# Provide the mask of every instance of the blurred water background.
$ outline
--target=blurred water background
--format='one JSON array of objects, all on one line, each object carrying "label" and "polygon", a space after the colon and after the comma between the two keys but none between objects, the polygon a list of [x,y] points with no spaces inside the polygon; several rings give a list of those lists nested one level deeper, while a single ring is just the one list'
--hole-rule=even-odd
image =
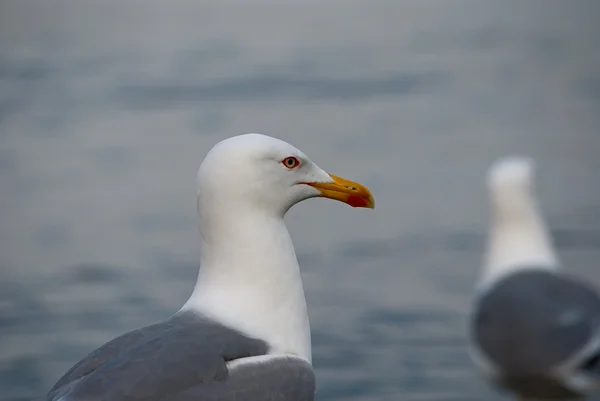
[{"label": "blurred water background", "polygon": [[376,197],[376,211],[353,210],[337,202],[313,200],[293,208],[287,219],[300,260],[312,327],[319,400],[497,400],[503,398],[480,381],[467,356],[465,326],[472,289],[479,267],[487,221],[487,200],[483,181],[486,168],[496,157],[514,152],[531,154],[538,161],[540,200],[568,269],[600,284],[600,5],[597,1],[337,0],[268,1],[222,0],[184,1],[3,0],[0,7],[0,400],[25,400],[44,394],[66,369],[91,350],[124,331],[165,318],[182,306],[194,285],[198,266],[194,175],[204,155],[218,140],[244,132],[261,132],[279,137],[299,147],[325,169],[368,185]]}]

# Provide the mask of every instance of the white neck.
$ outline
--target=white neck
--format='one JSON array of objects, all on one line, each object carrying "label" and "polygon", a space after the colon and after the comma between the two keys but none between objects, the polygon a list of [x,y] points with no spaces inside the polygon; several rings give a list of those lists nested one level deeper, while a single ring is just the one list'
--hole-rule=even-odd
[{"label": "white neck", "polygon": [[240,331],[247,335],[265,340],[271,346],[270,353],[290,353],[311,361],[311,337],[304,293],[297,260],[291,239],[282,217],[245,209],[240,205],[226,208],[222,206],[211,209],[211,213],[200,213],[201,255],[201,265],[196,286],[190,298],[182,309],[198,311]]},{"label": "white neck", "polygon": [[484,265],[483,273],[478,284],[479,289],[485,288],[492,285],[507,275],[521,269],[531,269],[554,270],[559,269],[559,263],[544,222],[538,211],[533,197],[528,193],[523,193],[517,198],[510,199],[510,202],[504,203],[506,199],[498,198],[492,201],[492,222],[488,240],[486,259]]}]

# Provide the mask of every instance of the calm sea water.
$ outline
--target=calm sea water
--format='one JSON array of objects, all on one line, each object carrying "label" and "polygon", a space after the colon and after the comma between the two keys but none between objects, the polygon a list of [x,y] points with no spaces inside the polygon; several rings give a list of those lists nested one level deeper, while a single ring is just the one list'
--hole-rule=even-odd
[{"label": "calm sea water", "polygon": [[487,221],[487,207],[483,181],[485,170],[495,158],[513,152],[530,154],[538,161],[540,198],[567,268],[600,284],[600,22],[600,6],[594,0],[584,1],[289,1],[145,1],[11,0],[0,5],[0,400],[23,400],[42,395],[66,369],[92,349],[124,331],[165,318],[180,307],[192,290],[198,266],[194,178],[204,154],[220,139],[243,132],[264,132],[296,144],[324,169],[367,184],[376,197],[376,211],[353,210],[339,203],[313,199],[295,207],[287,218],[301,264],[313,334],[319,400],[471,400],[503,398],[480,381],[467,356],[465,328],[472,288],[478,271]]}]

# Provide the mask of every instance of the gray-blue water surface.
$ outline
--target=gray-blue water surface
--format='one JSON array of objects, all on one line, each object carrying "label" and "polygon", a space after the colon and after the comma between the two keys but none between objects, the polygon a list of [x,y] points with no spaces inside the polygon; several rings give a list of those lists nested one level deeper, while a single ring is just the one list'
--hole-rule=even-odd
[{"label": "gray-blue water surface", "polygon": [[529,154],[538,160],[539,194],[565,265],[572,271],[600,284],[600,51],[600,8],[596,1],[457,1],[311,0],[279,2],[262,0],[146,1],[11,0],[0,5],[0,400],[23,400],[42,395],[66,369],[92,349],[124,331],[165,318],[182,306],[194,284],[198,266],[194,174],[210,146],[228,136],[251,131],[277,136],[299,147],[324,169],[368,185],[376,197],[376,211],[354,210],[334,201],[312,200],[295,207],[286,217],[301,264],[313,335],[319,400],[466,400],[503,398],[481,381],[469,360],[466,348],[466,317],[481,258],[488,215],[483,181],[486,167],[498,156],[516,152]]}]

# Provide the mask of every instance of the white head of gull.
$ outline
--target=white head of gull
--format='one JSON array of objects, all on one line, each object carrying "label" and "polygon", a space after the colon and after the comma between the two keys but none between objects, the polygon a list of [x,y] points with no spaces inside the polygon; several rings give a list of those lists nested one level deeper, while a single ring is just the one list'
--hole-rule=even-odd
[{"label": "white head of gull", "polygon": [[527,157],[514,156],[503,158],[494,163],[488,171],[487,181],[491,206],[491,221],[483,272],[479,285],[483,289],[516,270],[523,268],[558,269],[559,263],[547,227],[539,211],[534,187],[535,167],[533,160]]},{"label": "white head of gull", "polygon": [[293,244],[283,219],[287,211],[295,204],[309,198],[324,197],[344,202],[356,207],[374,208],[372,194],[363,185],[326,173],[302,152],[286,142],[260,134],[247,134],[226,139],[214,146],[207,155],[198,172],[198,209],[201,244],[201,264],[196,287],[183,309],[197,311],[250,336],[266,340],[271,345],[271,352],[294,354],[311,362],[311,340],[303,288]]}]

